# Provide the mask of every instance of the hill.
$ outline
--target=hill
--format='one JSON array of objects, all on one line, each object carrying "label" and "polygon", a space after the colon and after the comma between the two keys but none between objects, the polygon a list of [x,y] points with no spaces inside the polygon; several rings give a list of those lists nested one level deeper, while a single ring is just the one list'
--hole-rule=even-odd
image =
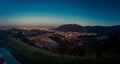
[{"label": "hill", "polygon": [[120,25],[112,26],[84,26],[84,27],[80,25],[76,24],[64,24],[66,25],[62,25],[54,29],[54,30],[68,32],[82,32],[86,31],[92,33],[105,34],[112,32],[120,32]]},{"label": "hill", "polygon": [[68,32],[70,31],[75,32],[83,32],[83,27],[79,25],[75,24],[64,24],[66,25],[62,25],[56,28],[55,29],[55,30]]}]

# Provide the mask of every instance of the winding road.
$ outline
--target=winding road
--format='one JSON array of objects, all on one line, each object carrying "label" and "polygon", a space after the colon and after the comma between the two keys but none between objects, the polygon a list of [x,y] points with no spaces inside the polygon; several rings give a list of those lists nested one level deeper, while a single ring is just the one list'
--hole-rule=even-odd
[{"label": "winding road", "polygon": [[6,45],[7,44],[3,42],[5,41],[0,40],[0,52],[3,56],[5,60],[6,63],[7,61],[7,64],[21,64],[21,61],[20,63],[8,49],[10,48]]}]

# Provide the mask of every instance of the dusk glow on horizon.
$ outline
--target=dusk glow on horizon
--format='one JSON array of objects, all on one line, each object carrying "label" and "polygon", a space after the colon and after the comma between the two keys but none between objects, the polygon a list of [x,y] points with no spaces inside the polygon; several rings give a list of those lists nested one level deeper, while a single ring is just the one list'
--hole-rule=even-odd
[{"label": "dusk glow on horizon", "polygon": [[75,23],[81,25],[85,26],[88,25],[106,25],[104,26],[119,25],[120,23],[120,1],[116,0],[0,0],[0,25],[30,25],[53,26],[57,26],[63,24]]}]

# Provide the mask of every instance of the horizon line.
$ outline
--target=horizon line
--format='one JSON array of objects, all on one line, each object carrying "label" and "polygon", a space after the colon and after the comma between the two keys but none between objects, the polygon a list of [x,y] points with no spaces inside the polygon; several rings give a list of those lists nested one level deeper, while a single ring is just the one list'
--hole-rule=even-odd
[{"label": "horizon line", "polygon": [[73,24],[79,25],[84,27],[87,26],[120,26],[119,24],[117,25],[82,25],[75,23],[64,23],[66,24],[54,25],[0,25],[0,27],[57,27],[62,25]]}]

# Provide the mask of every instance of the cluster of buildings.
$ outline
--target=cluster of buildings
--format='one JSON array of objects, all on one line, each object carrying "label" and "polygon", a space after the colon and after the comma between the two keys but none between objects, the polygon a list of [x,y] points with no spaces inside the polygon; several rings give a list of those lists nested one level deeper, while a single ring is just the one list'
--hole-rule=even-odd
[{"label": "cluster of buildings", "polygon": [[61,41],[57,41],[57,42],[51,39],[50,40],[50,36],[54,36],[54,38],[57,38],[58,35],[61,40],[64,40],[60,42],[64,44],[65,42],[65,45],[70,47],[77,46],[84,46],[90,42],[91,41],[97,41],[101,40],[106,39],[109,37],[105,35],[101,36],[99,36],[95,33],[80,32],[67,32],[59,31],[44,29],[29,29],[25,28],[23,29],[10,29],[6,31],[8,31],[12,33],[12,34],[16,36],[19,32],[20,33],[25,37],[29,39],[32,43],[33,44],[38,47],[41,48],[47,49],[48,50],[52,50],[56,48],[57,48],[60,43],[57,43]]}]

